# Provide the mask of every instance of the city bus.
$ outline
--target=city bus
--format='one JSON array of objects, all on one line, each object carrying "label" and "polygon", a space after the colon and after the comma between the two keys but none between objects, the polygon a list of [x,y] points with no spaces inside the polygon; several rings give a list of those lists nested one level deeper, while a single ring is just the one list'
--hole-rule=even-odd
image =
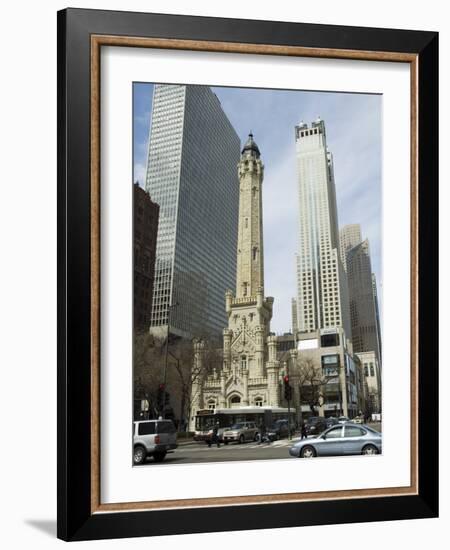
[{"label": "city bus", "polygon": [[233,424],[248,422],[255,422],[261,433],[265,433],[268,428],[272,427],[277,420],[287,420],[290,415],[290,424],[293,429],[295,426],[295,408],[288,408],[264,406],[244,406],[242,407],[224,408],[208,409],[198,410],[195,419],[195,439],[200,440],[207,437],[211,429],[218,423],[221,432],[225,428],[230,428]]}]

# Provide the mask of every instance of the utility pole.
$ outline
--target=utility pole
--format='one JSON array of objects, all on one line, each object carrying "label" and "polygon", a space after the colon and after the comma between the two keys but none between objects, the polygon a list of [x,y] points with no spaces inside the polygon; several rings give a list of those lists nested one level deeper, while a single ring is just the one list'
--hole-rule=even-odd
[{"label": "utility pole", "polygon": [[[288,405],[288,437],[290,441],[292,439],[291,426],[290,407],[290,403],[292,396],[292,388],[289,383],[289,375],[287,374],[283,377],[284,387],[284,396],[287,401]],[[285,371],[288,372],[288,370]]]}]

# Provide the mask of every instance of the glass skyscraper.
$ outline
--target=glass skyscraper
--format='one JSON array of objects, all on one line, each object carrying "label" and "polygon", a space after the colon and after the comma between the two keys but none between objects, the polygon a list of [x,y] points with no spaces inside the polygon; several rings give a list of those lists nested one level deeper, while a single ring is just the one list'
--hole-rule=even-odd
[{"label": "glass skyscraper", "polygon": [[240,156],[240,140],[223,110],[217,96],[207,86],[154,85],[146,180],[146,189],[160,208],[156,254],[155,279],[150,327],[166,327],[169,321],[171,332],[188,337],[210,334],[220,334],[227,321],[224,304],[226,290],[235,288],[239,193],[237,166]]},{"label": "glass skyscraper", "polygon": [[381,339],[376,282],[375,276],[372,272],[369,243],[367,239],[363,240],[359,223],[343,226],[340,231],[341,257],[347,276],[352,334],[353,351],[357,353],[364,352],[374,352],[379,363],[381,366]]}]

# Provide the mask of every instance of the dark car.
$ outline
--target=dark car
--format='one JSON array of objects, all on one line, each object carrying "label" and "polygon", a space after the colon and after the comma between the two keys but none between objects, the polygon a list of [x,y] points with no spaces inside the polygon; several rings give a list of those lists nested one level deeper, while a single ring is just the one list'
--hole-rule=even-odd
[{"label": "dark car", "polygon": [[285,438],[289,436],[289,426],[287,420],[277,420],[272,426],[266,429],[266,437],[271,441],[273,441]]},{"label": "dark car", "polygon": [[319,416],[311,416],[306,422],[306,432],[308,436],[314,436],[319,434],[323,432],[327,427],[327,419],[323,417]]},{"label": "dark car", "polygon": [[332,416],[326,418],[326,422],[327,428],[332,426],[338,424],[339,422],[338,418]]}]

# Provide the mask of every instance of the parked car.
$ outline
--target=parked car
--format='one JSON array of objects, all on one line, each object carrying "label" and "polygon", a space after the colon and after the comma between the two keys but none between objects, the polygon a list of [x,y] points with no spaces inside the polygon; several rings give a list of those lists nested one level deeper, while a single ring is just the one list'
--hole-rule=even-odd
[{"label": "parked car", "polygon": [[365,425],[359,425],[349,422],[348,423],[336,425],[328,429],[317,437],[297,441],[293,446],[289,448],[289,454],[294,457],[309,458],[318,456],[351,455],[359,454],[366,455],[374,455],[382,452],[382,438],[381,434]]},{"label": "parked car", "polygon": [[177,446],[177,435],[175,427],[171,420],[158,419],[158,420],[135,421],[133,427],[133,443],[134,449],[133,456],[134,464],[143,464],[148,456],[152,456],[156,462],[160,462],[164,460],[168,451],[175,449]]},{"label": "parked car", "polygon": [[365,420],[363,415],[358,415],[352,419],[352,422],[358,424],[364,424],[364,420]]},{"label": "parked car", "polygon": [[[196,431],[193,437],[194,441],[204,442],[208,443],[208,442],[212,441],[213,433],[213,427],[209,428],[209,427],[204,430],[200,430]],[[217,433],[219,442],[223,443],[223,435],[225,431],[230,430],[230,426],[219,428]]]},{"label": "parked car", "polygon": [[312,416],[307,419],[306,424],[306,432],[308,436],[317,435],[324,431],[327,427],[327,423],[325,418],[320,416]]},{"label": "parked car", "polygon": [[223,441],[226,445],[230,442],[234,442],[243,443],[247,441],[257,441],[259,438],[259,430],[255,423],[256,422],[243,422],[234,424],[229,430],[224,431],[223,436]]},{"label": "parked car", "polygon": [[340,416],[338,419],[339,424],[343,424],[350,421],[350,419],[346,416]]},{"label": "parked car", "polygon": [[289,436],[289,426],[288,421],[283,419],[284,420],[279,420],[275,421],[274,425],[266,429],[266,437],[271,441],[277,440],[285,438]]}]

